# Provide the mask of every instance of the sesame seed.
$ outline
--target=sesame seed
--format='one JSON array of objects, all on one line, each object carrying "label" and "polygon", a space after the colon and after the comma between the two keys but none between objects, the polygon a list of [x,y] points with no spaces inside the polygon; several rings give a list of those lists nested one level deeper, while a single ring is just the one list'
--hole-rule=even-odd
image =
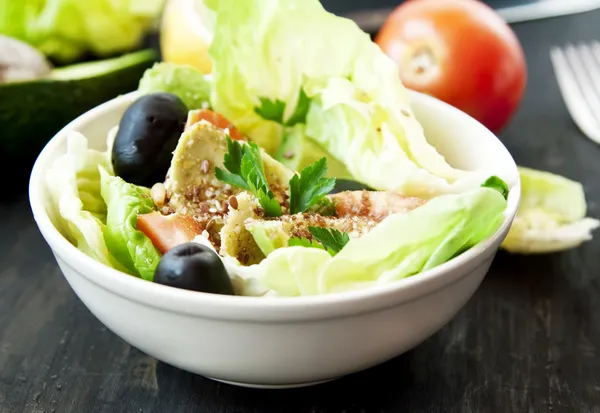
[{"label": "sesame seed", "polygon": [[200,167],[201,171],[205,174],[207,174],[210,168],[210,162],[206,159],[202,161]]}]

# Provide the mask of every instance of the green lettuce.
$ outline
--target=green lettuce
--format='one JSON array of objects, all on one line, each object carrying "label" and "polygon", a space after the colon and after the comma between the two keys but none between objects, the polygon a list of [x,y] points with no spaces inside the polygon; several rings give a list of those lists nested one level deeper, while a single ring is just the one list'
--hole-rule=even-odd
[{"label": "green lettuce", "polygon": [[46,175],[46,185],[50,196],[53,202],[53,221],[57,227],[69,241],[86,254],[100,262],[118,269],[123,269],[109,253],[103,237],[103,230],[105,226],[107,211],[106,205],[100,194],[101,177],[98,169],[99,165],[108,171],[112,168],[107,153],[88,148],[88,143],[86,138],[78,132],[72,132],[67,136],[65,153],[56,159],[49,168]]},{"label": "green lettuce", "polygon": [[[217,2],[217,25],[209,52],[213,61],[214,87],[210,98],[214,109],[229,119],[241,130],[272,154],[279,148],[285,128],[303,124],[307,137],[319,145],[333,158],[343,163],[353,178],[379,190],[394,190],[407,195],[430,197],[481,184],[482,173],[472,173],[452,168],[426,139],[423,130],[411,110],[408,92],[401,83],[396,64],[352,21],[327,12],[317,0],[221,0]],[[485,171],[486,176],[492,175],[491,171]]]},{"label": "green lettuce", "polygon": [[128,51],[138,46],[146,32],[157,19],[166,0],[0,0],[0,33],[28,42],[47,56],[61,63],[70,63],[82,57],[89,52],[101,57]]},{"label": "green lettuce", "polygon": [[591,232],[599,226],[600,222],[596,219],[586,217],[587,206],[582,185],[577,182],[558,175],[520,166],[519,170],[522,189],[520,207],[510,230],[501,247],[510,252],[527,254],[532,253],[547,253],[569,249],[575,247],[592,238]]},{"label": "green lettuce", "polygon": [[172,93],[180,97],[186,105],[189,110],[208,108],[210,98],[211,86],[205,75],[193,66],[167,63],[157,63],[151,68],[146,70],[139,84],[138,91],[142,94],[157,92],[167,92]]},{"label": "green lettuce", "polygon": [[260,264],[238,269],[238,274],[245,279],[256,279],[269,290],[283,296],[323,294],[365,288],[373,285],[389,283],[433,268],[447,261],[489,237],[495,232],[504,220],[503,214],[507,204],[502,192],[483,187],[460,194],[443,195],[430,200],[424,205],[406,214],[394,214],[388,217],[364,236],[350,240],[342,250],[333,257],[324,250],[299,246],[275,249]]},{"label": "green lettuce", "polygon": [[147,280],[153,280],[155,269],[160,260],[160,254],[147,236],[136,228],[137,215],[152,212],[154,208],[154,204],[150,196],[150,189],[127,183],[119,177],[110,175],[104,168],[100,167],[101,181],[101,194],[107,206],[107,214],[106,225],[103,230],[104,239],[108,248],[114,257],[130,274],[138,275]]}]

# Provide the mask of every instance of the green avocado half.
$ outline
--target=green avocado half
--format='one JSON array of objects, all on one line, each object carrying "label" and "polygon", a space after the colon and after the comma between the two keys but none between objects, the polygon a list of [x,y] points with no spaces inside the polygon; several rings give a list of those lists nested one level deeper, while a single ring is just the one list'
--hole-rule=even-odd
[{"label": "green avocado half", "polygon": [[52,70],[49,75],[40,79],[5,83],[0,84],[0,165],[8,171],[7,163],[11,164],[10,172],[15,173],[14,163],[28,171],[33,161],[43,147],[58,131],[75,118],[98,105],[118,96],[135,90],[145,70],[152,66],[158,57],[154,50],[142,50],[114,58],[76,64]]}]

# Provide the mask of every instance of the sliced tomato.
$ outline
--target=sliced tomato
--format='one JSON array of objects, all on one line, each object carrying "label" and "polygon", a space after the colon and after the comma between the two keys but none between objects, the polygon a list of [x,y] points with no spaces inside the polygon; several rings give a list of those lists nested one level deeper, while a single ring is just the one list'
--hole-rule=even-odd
[{"label": "sliced tomato", "polygon": [[205,109],[198,110],[194,110],[189,112],[188,117],[185,128],[186,130],[194,124],[202,120],[206,120],[208,122],[221,129],[228,129],[230,137],[235,140],[246,140],[246,138],[241,132],[236,129],[230,121],[220,114],[211,110]]},{"label": "sliced tomato", "polygon": [[191,217],[186,215],[177,214],[163,215],[159,212],[155,211],[147,214],[142,214],[137,216],[137,229],[144,233],[150,239],[154,246],[164,254],[170,249],[176,246],[193,240],[197,235],[201,234],[203,230],[202,226]]}]

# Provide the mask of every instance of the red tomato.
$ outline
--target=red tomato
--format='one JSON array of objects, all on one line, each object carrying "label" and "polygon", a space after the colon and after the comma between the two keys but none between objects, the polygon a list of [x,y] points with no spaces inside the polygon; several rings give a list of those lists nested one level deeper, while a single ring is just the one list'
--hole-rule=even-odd
[{"label": "red tomato", "polygon": [[159,212],[155,211],[150,213],[137,216],[136,227],[148,237],[156,248],[164,254],[170,249],[176,246],[193,240],[197,235],[202,234],[203,227],[190,216],[178,214],[163,215]]},{"label": "red tomato", "polygon": [[201,109],[199,110],[194,110],[189,112],[188,117],[186,124],[185,129],[187,129],[192,125],[202,120],[205,120],[211,123],[218,128],[225,129],[229,129],[229,134],[232,139],[237,140],[246,140],[246,137],[234,127],[232,123],[219,113],[206,109]]},{"label": "red tomato", "polygon": [[499,132],[507,123],[520,103],[526,83],[526,65],[523,50],[515,34],[501,16],[488,6],[477,0],[410,0],[397,7],[387,19],[375,39],[385,53],[398,63],[401,80],[407,88],[423,92],[436,97],[462,110],[478,120],[494,132]]}]

